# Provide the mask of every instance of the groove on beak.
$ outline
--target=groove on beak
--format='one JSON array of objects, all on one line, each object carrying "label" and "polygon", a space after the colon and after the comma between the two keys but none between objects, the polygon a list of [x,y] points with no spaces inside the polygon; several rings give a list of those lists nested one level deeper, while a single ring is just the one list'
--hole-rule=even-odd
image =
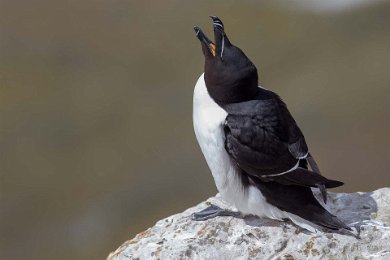
[{"label": "groove on beak", "polygon": [[213,20],[213,24],[214,28],[216,28],[217,30],[217,28],[222,30],[222,31],[224,30],[224,26],[221,20],[216,16],[211,16],[209,17]]},{"label": "groove on beak", "polygon": [[223,55],[225,47],[225,37],[226,35],[224,31],[224,26],[221,20],[216,16],[210,16],[213,22],[214,34],[215,38],[216,50],[216,55],[220,56],[220,57],[223,62]]}]

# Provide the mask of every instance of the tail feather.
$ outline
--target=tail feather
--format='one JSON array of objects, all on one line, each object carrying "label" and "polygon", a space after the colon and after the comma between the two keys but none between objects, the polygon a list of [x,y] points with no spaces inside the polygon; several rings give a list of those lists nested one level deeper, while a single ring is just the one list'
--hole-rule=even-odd
[{"label": "tail feather", "polygon": [[298,168],[292,171],[282,175],[273,177],[273,180],[281,184],[288,185],[295,185],[307,187],[315,187],[319,188],[322,196],[326,205],[327,199],[327,195],[326,188],[333,188],[338,187],[343,185],[345,183],[335,180],[328,179],[323,176],[319,174],[300,167]]},{"label": "tail feather", "polygon": [[322,209],[321,211],[318,207],[315,207],[319,210],[318,214],[313,214],[315,215],[313,218],[312,222],[317,225],[323,227],[333,230],[339,230],[341,229],[352,230],[352,229],[339,219],[337,217],[330,213],[320,205]]},{"label": "tail feather", "polygon": [[[343,185],[345,183],[335,180],[327,179],[327,178],[315,172],[310,171],[306,169],[298,167],[298,168],[294,170],[283,175],[278,176],[273,179],[278,182],[279,182],[279,180],[283,181],[284,180],[289,181],[294,185],[298,185],[308,187],[317,187],[317,185],[324,185],[326,189],[327,188],[333,188],[338,187]],[[288,184],[286,181],[285,183],[281,183],[284,184]]]},{"label": "tail feather", "polygon": [[258,179],[253,181],[254,185],[259,188],[268,203],[275,206],[281,210],[291,213],[319,226],[322,227],[333,230],[343,230],[341,229],[351,230],[348,226],[335,216],[329,212],[317,201],[309,187],[306,187],[294,185],[284,185],[274,181],[268,182],[264,182]]},{"label": "tail feather", "polygon": [[317,184],[317,188],[320,190],[323,200],[326,205],[327,202],[327,192],[325,186],[326,185],[321,184]]}]

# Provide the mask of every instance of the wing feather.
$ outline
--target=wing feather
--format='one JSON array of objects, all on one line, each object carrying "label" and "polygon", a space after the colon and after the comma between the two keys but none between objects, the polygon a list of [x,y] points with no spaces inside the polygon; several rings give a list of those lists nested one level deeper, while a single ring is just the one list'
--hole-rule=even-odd
[{"label": "wing feather", "polygon": [[307,153],[307,146],[301,132],[283,102],[275,99],[269,99],[265,100],[258,100],[229,105],[228,111],[228,115],[225,122],[225,147],[227,151],[238,164],[253,172],[258,172],[257,175],[269,175],[278,174],[292,169],[297,163],[300,157]]}]

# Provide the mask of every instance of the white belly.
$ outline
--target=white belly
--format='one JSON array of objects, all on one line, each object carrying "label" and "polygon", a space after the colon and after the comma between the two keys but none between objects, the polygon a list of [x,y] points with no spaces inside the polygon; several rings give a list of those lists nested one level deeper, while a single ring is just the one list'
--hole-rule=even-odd
[{"label": "white belly", "polygon": [[269,218],[276,219],[290,218],[294,223],[311,231],[315,230],[306,221],[295,215],[280,210],[267,202],[259,189],[254,186],[244,187],[236,167],[234,165],[224,147],[224,138],[223,125],[227,115],[226,111],[214,102],[209,95],[206,88],[203,73],[198,80],[194,90],[193,105],[193,121],[196,137],[215,181],[218,190],[223,199],[244,214],[251,214],[259,216],[265,216]]},{"label": "white belly", "polygon": [[203,75],[201,75],[195,87],[193,105],[193,121],[195,133],[200,146],[205,158],[214,178],[217,188],[219,192],[226,202],[232,204],[233,202],[229,195],[237,193],[242,197],[243,192],[243,188],[237,174],[224,147],[224,141],[223,124],[227,115],[227,113],[212,100],[209,95],[205,86]]},{"label": "white belly", "polygon": [[224,139],[223,124],[227,115],[226,111],[214,102],[209,95],[206,88],[203,75],[201,75],[195,87],[193,105],[193,120],[195,133],[200,146],[215,181],[218,190],[224,200],[245,214],[253,214],[261,216],[266,216],[274,218],[281,218],[277,212],[282,212],[266,202],[260,191],[254,187],[245,188],[242,183],[238,172],[225,149],[224,144]]}]

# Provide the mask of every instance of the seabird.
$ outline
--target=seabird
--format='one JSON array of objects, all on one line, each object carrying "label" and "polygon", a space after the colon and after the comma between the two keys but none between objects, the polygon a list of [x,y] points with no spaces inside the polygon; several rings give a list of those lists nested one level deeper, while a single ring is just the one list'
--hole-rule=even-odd
[{"label": "seabird", "polygon": [[[256,67],[240,49],[232,44],[226,34],[222,21],[217,16],[212,16],[215,43],[208,38],[197,25],[194,29],[197,37],[200,41],[205,60],[204,72],[199,78],[194,89],[193,104],[193,121],[196,137],[215,181],[218,191],[224,200],[245,215],[249,214],[279,220],[290,219],[299,226],[313,232],[323,228],[333,230],[352,230],[346,224],[326,210],[314,196],[311,187],[320,188],[322,199],[326,204],[326,189],[341,186],[342,182],[328,179],[321,175],[318,167],[313,157],[309,152],[304,136],[283,101],[277,94],[258,85],[258,75]],[[204,220],[218,216],[237,216],[238,212],[229,211],[213,205],[192,216],[194,220]]]}]

